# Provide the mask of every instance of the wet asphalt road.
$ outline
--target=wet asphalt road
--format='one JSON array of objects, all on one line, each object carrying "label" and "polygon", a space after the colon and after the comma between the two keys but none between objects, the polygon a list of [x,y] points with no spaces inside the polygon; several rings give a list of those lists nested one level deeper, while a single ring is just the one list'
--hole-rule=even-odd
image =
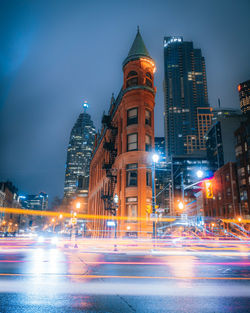
[{"label": "wet asphalt road", "polygon": [[248,255],[242,256],[234,253],[226,255],[202,254],[186,254],[184,249],[170,254],[162,255],[156,253],[116,252],[115,253],[86,251],[81,249],[70,249],[42,246],[12,244],[4,246],[0,241],[0,312],[17,313],[92,312],[202,312],[250,312],[250,261]]}]

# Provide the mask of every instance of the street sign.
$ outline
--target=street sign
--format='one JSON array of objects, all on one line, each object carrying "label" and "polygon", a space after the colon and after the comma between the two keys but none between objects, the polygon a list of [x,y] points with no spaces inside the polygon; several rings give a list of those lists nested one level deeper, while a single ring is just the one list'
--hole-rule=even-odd
[{"label": "street sign", "polygon": [[72,225],[77,224],[77,218],[71,218],[71,224],[74,224]]},{"label": "street sign", "polygon": [[107,222],[107,226],[110,227],[114,227],[116,225],[115,221],[109,220]]}]

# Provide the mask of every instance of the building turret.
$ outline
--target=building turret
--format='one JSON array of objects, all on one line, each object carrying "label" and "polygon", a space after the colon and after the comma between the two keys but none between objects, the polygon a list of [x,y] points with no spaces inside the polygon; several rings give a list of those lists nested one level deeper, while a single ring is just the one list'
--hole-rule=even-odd
[{"label": "building turret", "polygon": [[[155,64],[148,52],[138,29],[135,39],[123,64],[124,81],[120,92],[115,101],[112,101],[108,115],[104,115],[102,119],[103,126],[101,135],[93,153],[93,157],[91,161],[90,170],[89,203],[89,214],[104,215],[112,214],[124,217],[128,217],[128,220],[122,220],[117,225],[117,236],[150,236],[152,233],[152,223],[146,221],[149,217],[152,200],[152,179],[151,175],[152,155],[152,150],[154,147],[154,101],[156,89],[154,86],[154,80]],[[105,221],[94,221],[90,226],[95,236],[110,236],[111,231]],[[143,222],[137,222],[137,216],[140,221],[142,217]]]}]

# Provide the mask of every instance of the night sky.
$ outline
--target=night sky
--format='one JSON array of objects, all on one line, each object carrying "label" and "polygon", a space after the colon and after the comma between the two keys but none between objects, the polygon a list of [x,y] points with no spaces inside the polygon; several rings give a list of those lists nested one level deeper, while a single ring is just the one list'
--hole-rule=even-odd
[{"label": "night sky", "polygon": [[112,92],[117,96],[122,84],[122,63],[127,55],[136,34],[137,25],[139,25],[143,39],[157,67],[155,82],[157,89],[155,114],[158,122],[155,131],[156,136],[163,136],[163,36],[180,35],[187,41],[193,41],[195,48],[201,48],[206,62],[209,101],[211,106],[216,106],[218,96],[221,100],[221,106],[239,108],[237,89],[237,83],[250,79],[250,0],[208,0],[138,1],[134,0],[118,1],[54,0],[31,1],[0,0],[0,181],[9,179],[24,193],[36,193],[43,191],[49,194],[50,199],[57,195],[62,197],[63,191],[67,145],[71,129],[82,109],[81,104],[86,99],[90,105],[89,111],[97,129],[101,126],[101,118],[103,111],[108,109]]}]

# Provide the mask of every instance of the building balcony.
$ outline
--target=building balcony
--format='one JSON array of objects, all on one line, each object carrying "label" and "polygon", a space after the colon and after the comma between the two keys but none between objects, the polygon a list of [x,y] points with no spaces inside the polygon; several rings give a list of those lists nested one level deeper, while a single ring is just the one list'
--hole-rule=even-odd
[{"label": "building balcony", "polygon": [[110,141],[108,142],[105,141],[103,145],[103,148],[106,150],[111,152],[116,150],[113,142]]}]

